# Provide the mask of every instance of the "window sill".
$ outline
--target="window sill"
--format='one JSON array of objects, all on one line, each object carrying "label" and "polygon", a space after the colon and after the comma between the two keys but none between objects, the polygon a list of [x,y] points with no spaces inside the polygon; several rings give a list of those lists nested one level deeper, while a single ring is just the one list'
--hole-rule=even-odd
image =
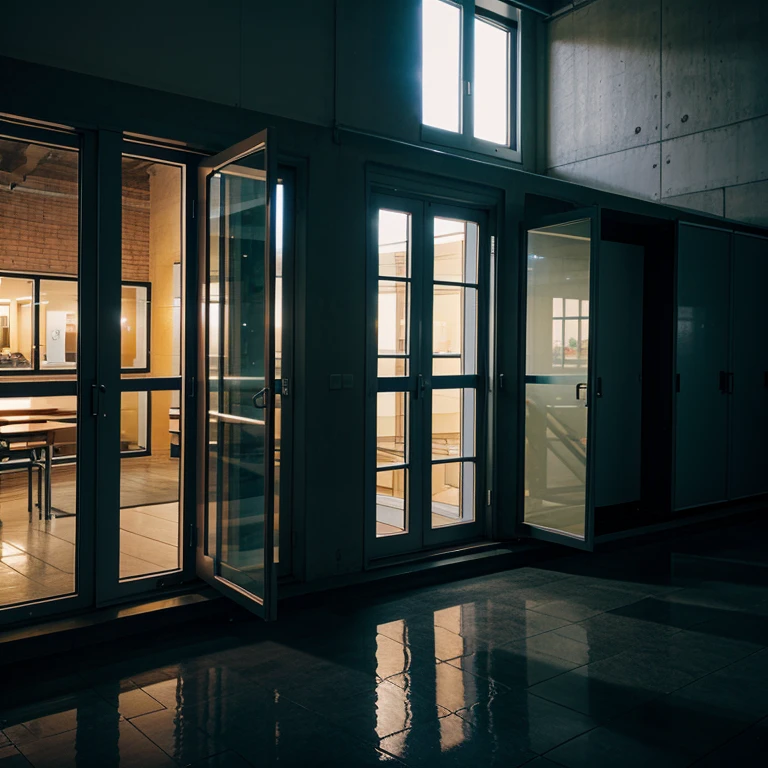
[{"label": "window sill", "polygon": [[431,145],[443,149],[447,148],[455,151],[458,156],[480,159],[494,159],[516,164],[522,166],[522,152],[518,149],[513,149],[507,146],[502,146],[464,135],[421,124],[421,141],[426,145]]}]

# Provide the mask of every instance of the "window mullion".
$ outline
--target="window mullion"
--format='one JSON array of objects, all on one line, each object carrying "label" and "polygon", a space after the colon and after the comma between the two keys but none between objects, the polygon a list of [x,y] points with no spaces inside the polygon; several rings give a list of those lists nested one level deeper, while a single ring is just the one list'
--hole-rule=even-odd
[{"label": "window mullion", "polygon": [[462,41],[462,78],[463,82],[462,117],[462,135],[471,143],[474,137],[474,112],[473,108],[474,98],[474,37],[475,15],[475,0],[462,0],[463,12]]}]

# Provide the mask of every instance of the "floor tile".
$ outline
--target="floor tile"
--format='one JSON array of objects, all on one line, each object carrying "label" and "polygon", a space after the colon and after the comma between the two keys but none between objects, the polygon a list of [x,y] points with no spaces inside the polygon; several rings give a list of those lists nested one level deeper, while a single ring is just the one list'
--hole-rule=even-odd
[{"label": "floor tile", "polygon": [[737,735],[693,764],[697,768],[718,768],[722,766],[746,766],[763,764],[768,754],[768,720],[762,720]]},{"label": "floor tile", "polygon": [[324,714],[333,724],[350,733],[361,740],[377,743],[391,734],[410,728],[420,728],[425,727],[450,714],[449,710],[416,693],[414,687],[402,688],[386,681],[379,684],[373,692],[341,699],[332,696],[327,698]]},{"label": "floor tile", "polygon": [[120,717],[115,707],[91,690],[71,696],[48,700],[7,711],[2,717],[3,729],[7,738],[16,745],[25,744],[40,739],[85,727],[95,727],[116,722]]},{"label": "floor tile", "polygon": [[596,723],[587,716],[523,691],[514,690],[486,702],[477,704],[466,710],[461,710],[456,714],[472,723],[475,729],[486,731],[490,737],[501,738],[518,741],[531,751],[541,754],[596,727]]},{"label": "floor tile", "polygon": [[526,688],[561,674],[579,666],[577,663],[535,651],[529,648],[532,638],[513,642],[507,645],[485,651],[479,651],[470,655],[451,660],[447,662],[476,676],[496,681],[509,687]]},{"label": "floor tile", "polygon": [[407,675],[402,675],[389,678],[389,682],[430,701],[451,712],[470,707],[475,704],[493,698],[503,692],[508,691],[507,687],[495,681],[479,677],[447,663],[436,663],[431,673],[420,678]]},{"label": "floor tile", "polygon": [[641,685],[618,682],[609,675],[591,671],[593,664],[578,668],[534,686],[529,689],[531,693],[589,716],[599,721],[603,721],[634,708],[660,694]]},{"label": "floor tile", "polygon": [[169,756],[128,722],[123,720],[112,723],[110,727],[82,728],[38,740],[21,746],[20,750],[35,768],[60,768],[66,766],[89,768],[96,766],[107,768],[114,766],[122,768],[171,768],[177,765]]},{"label": "floor tile", "polygon": [[180,713],[170,710],[163,710],[133,718],[131,724],[176,761],[184,765],[226,751],[226,746],[197,727],[195,720],[184,713]]},{"label": "floor tile", "polygon": [[508,738],[502,733],[490,734],[487,730],[476,729],[466,720],[455,715],[449,715],[426,729],[412,728],[393,735],[383,740],[380,747],[410,766],[427,768],[448,766],[460,768],[470,765],[512,768],[525,764],[537,756],[520,742]]},{"label": "floor tile", "polygon": [[229,751],[220,753],[190,764],[190,768],[253,768],[253,764],[247,761],[235,752]]},{"label": "floor tile", "polygon": [[31,765],[24,755],[19,752],[17,748],[6,744],[5,746],[0,746],[0,766],[3,768],[30,768]]},{"label": "floor tile", "polygon": [[682,768],[690,763],[690,758],[686,753],[672,748],[659,747],[605,728],[601,727],[584,734],[552,750],[545,756],[554,762],[567,768],[647,768]]}]

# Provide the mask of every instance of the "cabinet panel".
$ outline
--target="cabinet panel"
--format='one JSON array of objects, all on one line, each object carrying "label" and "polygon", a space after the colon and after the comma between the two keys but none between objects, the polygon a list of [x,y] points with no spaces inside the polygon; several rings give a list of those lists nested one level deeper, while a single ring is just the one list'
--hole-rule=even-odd
[{"label": "cabinet panel", "polygon": [[598,374],[601,380],[601,394],[598,404],[600,411],[597,427],[595,461],[595,505],[599,507],[634,502],[640,500],[641,461],[643,313],[643,271],[644,249],[639,246],[603,241],[601,245],[601,260],[598,284],[599,297]]},{"label": "cabinet panel", "polygon": [[734,499],[768,492],[768,388],[765,383],[768,370],[768,346],[765,335],[765,293],[768,282],[768,240],[737,234],[734,238],[732,278],[732,367],[734,378],[731,412],[731,443],[729,497]]},{"label": "cabinet panel", "polygon": [[679,226],[677,276],[678,307],[677,328],[677,372],[680,378],[680,388],[676,401],[676,445],[675,508],[680,509],[727,500],[728,438],[728,414],[727,375],[729,368],[729,306],[730,272],[729,265],[730,233],[684,225]]}]

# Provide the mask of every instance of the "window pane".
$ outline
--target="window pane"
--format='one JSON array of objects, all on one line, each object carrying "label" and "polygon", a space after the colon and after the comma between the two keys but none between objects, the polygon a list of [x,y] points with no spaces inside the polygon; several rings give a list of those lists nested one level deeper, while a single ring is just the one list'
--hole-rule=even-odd
[{"label": "window pane", "polygon": [[460,129],[461,49],[461,8],[453,4],[439,0],[423,0],[422,29],[422,119],[425,124],[457,133]]},{"label": "window pane", "polygon": [[[76,476],[77,472],[77,397],[56,397],[0,398],[0,534],[0,607],[74,592],[77,532]],[[50,513],[46,513],[46,450],[50,450],[52,459]]]},{"label": "window pane", "polygon": [[458,374],[473,375],[476,371],[477,293],[475,289],[439,284],[435,284],[434,290],[433,351],[434,356],[433,373],[437,375]]},{"label": "window pane", "polygon": [[21,369],[68,370],[75,374],[77,349],[79,232],[78,155],[77,151],[0,138],[0,176],[4,174],[6,183],[0,191],[0,268],[10,269],[10,273],[0,273],[0,375]]},{"label": "window pane", "polygon": [[379,470],[376,475],[376,530],[377,536],[384,536],[403,533],[407,531],[407,521],[406,500],[408,471],[404,469],[398,470]]},{"label": "window pane", "polygon": [[172,391],[139,392],[123,392],[121,396],[120,477],[120,579],[173,570],[179,567],[180,503],[181,412],[178,404],[178,392]]},{"label": "window pane", "polygon": [[3,276],[0,280],[0,372],[22,369],[30,369],[33,364],[34,315],[33,308],[34,280]]},{"label": "window pane", "polygon": [[379,276],[410,277],[410,214],[395,211],[379,210],[378,230]]},{"label": "window pane", "polygon": [[181,327],[183,198],[183,176],[181,167],[140,158],[124,156],[122,160],[122,249],[123,311],[121,315],[121,358],[123,368],[151,368],[144,376],[180,376],[181,345],[182,331]]},{"label": "window pane", "polygon": [[433,528],[443,527],[473,521],[475,504],[474,499],[475,488],[474,481],[474,462],[453,462],[432,465],[431,513],[431,523]]},{"label": "window pane", "polygon": [[474,133],[475,137],[506,146],[509,142],[508,118],[509,114],[509,32],[476,16],[475,19],[474,82]]},{"label": "window pane", "polygon": [[404,392],[394,392],[390,393],[377,393],[377,466],[381,467],[389,465],[403,464],[407,462],[407,402],[408,394]]},{"label": "window pane", "polygon": [[384,357],[380,357],[378,361],[378,377],[391,377],[404,376],[408,375],[408,359],[404,357],[390,358]]},{"label": "window pane", "polygon": [[432,457],[435,461],[459,457],[466,458],[475,457],[475,391],[471,389],[434,389],[432,397]]},{"label": "window pane", "polygon": [[408,318],[408,301],[409,287],[407,283],[380,280],[378,296],[378,348],[379,354],[407,354],[408,350],[407,340],[408,336],[407,322]]},{"label": "window pane", "polygon": [[477,283],[478,243],[478,226],[474,222],[446,219],[435,217],[434,222],[434,280],[441,281]]},{"label": "window pane", "polygon": [[139,368],[146,368],[148,361],[148,321],[149,313],[148,286],[128,285],[123,284],[122,288],[121,309],[121,365],[122,369]]}]

